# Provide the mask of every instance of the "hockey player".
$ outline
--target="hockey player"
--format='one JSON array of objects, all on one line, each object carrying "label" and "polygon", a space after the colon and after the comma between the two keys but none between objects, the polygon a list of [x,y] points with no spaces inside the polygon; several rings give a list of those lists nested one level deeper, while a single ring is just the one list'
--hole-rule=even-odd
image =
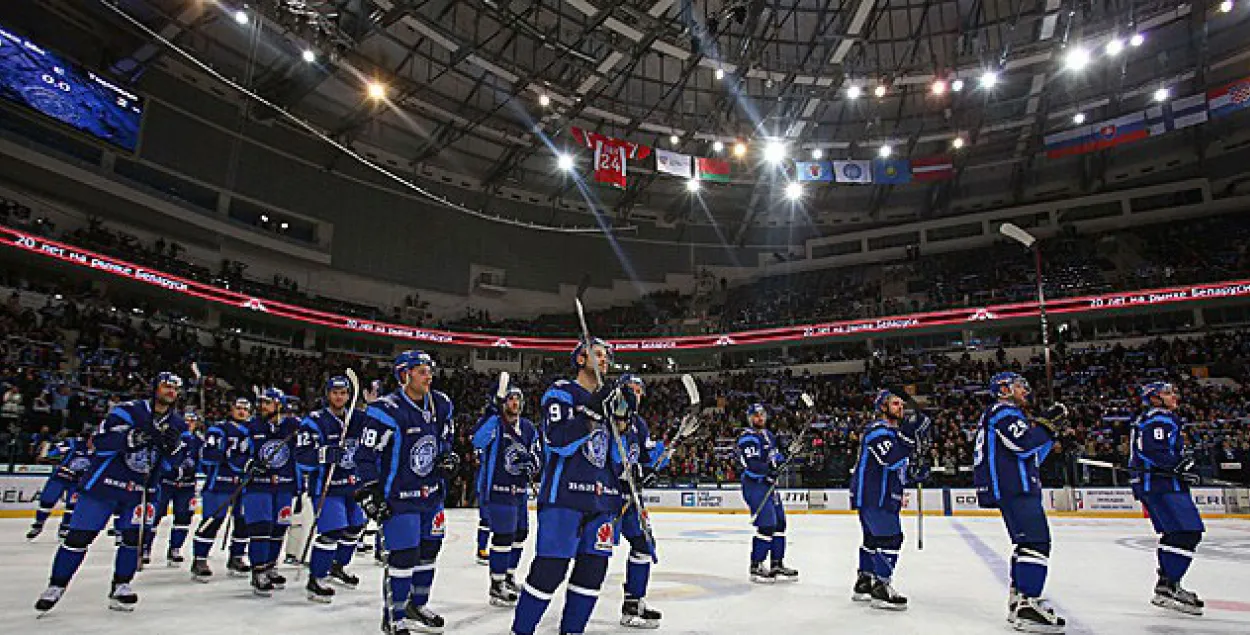
[{"label": "hockey player", "polygon": [[517,601],[520,592],[513,578],[529,529],[527,502],[529,485],[539,468],[539,461],[535,453],[537,445],[537,432],[532,422],[521,416],[525,398],[519,388],[511,387],[506,390],[499,413],[485,418],[474,432],[472,440],[474,447],[481,452],[482,461],[479,505],[486,508],[491,543],[489,558],[490,575],[489,602],[496,606],[513,606]]},{"label": "hockey player", "polygon": [[293,510],[293,501],[298,492],[293,443],[300,422],[295,417],[285,416],[286,395],[278,388],[268,388],[258,398],[258,413],[248,424],[248,447],[250,451],[246,469],[248,481],[243,491],[243,514],[249,538],[248,554],[251,565],[251,582],[255,595],[269,597],[273,590],[285,588],[286,578],[274,571]]},{"label": "hockey player", "polygon": [[598,597],[615,541],[614,520],[622,493],[615,471],[609,461],[621,461],[608,426],[609,416],[628,417],[637,409],[633,391],[621,386],[602,386],[600,380],[607,374],[610,352],[608,345],[599,339],[576,346],[570,358],[577,375],[574,380],[556,380],[542,397],[544,459],[542,484],[538,501],[536,556],[531,563],[513,618],[512,630],[515,635],[532,635],[572,562],[559,632],[578,635],[584,631]]},{"label": "hockey player", "polygon": [[180,552],[184,546],[194,512],[194,503],[197,481],[197,467],[203,442],[203,424],[195,411],[187,411],[183,416],[188,428],[181,437],[185,450],[181,461],[163,474],[160,483],[160,491],[156,501],[156,514],[153,524],[153,540],[145,541],[144,564],[150,563],[150,554],[157,530],[171,503],[173,507],[173,525],[166,555],[168,567],[175,567],[186,561]]},{"label": "hockey player", "polygon": [[866,428],[861,438],[860,452],[850,486],[852,508],[857,510],[863,536],[859,554],[859,567],[852,598],[856,601],[870,601],[874,608],[900,610],[907,609],[907,598],[896,592],[891,583],[904,538],[899,517],[902,506],[906,475],[915,474],[909,469],[911,455],[915,452],[919,436],[927,433],[929,419],[921,413],[904,418],[904,400],[887,390],[880,390],[874,400],[873,411],[881,417]]},{"label": "hockey player", "polygon": [[1145,411],[1134,421],[1131,433],[1129,467],[1138,473],[1132,477],[1131,482],[1135,497],[1142,502],[1160,539],[1157,551],[1159,577],[1155,587],[1152,604],[1192,615],[1202,615],[1205,603],[1193,592],[1180,587],[1180,583],[1190,565],[1205,528],[1190,492],[1190,484],[1198,482],[1197,475],[1193,473],[1194,460],[1187,453],[1181,433],[1181,424],[1175,412],[1179,402],[1179,395],[1172,384],[1164,382],[1151,382],[1140,387],[1140,395]]},{"label": "hockey player", "polygon": [[200,469],[206,477],[201,494],[202,519],[193,539],[192,579],[206,584],[213,575],[207,560],[219,530],[229,516],[232,526],[227,570],[231,576],[241,577],[249,575],[251,568],[243,558],[248,545],[247,528],[242,511],[242,490],[246,480],[246,464],[250,453],[248,423],[252,414],[252,403],[242,396],[233,402],[228,418],[208,427],[205,433],[200,455]]},{"label": "hockey player", "polygon": [[1031,391],[1026,378],[1012,372],[1001,372],[991,378],[989,389],[995,400],[981,416],[974,451],[974,480],[980,506],[999,509],[1015,547],[1011,561],[1009,603],[1009,620],[1017,631],[1059,634],[1065,630],[1065,620],[1041,599],[1047,575],[1051,538],[1043,506],[1039,467],[1053,445],[1053,425],[1067,413],[1062,404],[1055,404],[1031,421],[1026,411],[1029,405]]},{"label": "hockey player", "polygon": [[53,563],[49,587],[42,593],[35,605],[36,611],[47,612],[55,606],[84,559],[88,548],[100,531],[114,518],[121,539],[116,554],[110,594],[110,609],[132,611],[139,598],[130,585],[139,563],[141,523],[146,525],[143,529],[144,539],[150,539],[157,480],[169,462],[175,464],[182,459],[181,435],[186,429],[181,417],[174,409],[183,381],[173,373],[161,372],[153,382],[151,399],[123,402],[111,410],[94,436],[91,463],[80,484],[79,500],[66,537],[58,549]]},{"label": "hockey player", "polygon": [[383,629],[392,635],[407,635],[412,632],[441,633],[445,620],[427,607],[437,560],[445,533],[444,502],[448,480],[460,463],[452,447],[454,437],[453,404],[446,394],[431,388],[435,363],[429,354],[417,350],[400,353],[393,363],[393,373],[400,389],[371,403],[365,413],[356,457],[357,471],[363,483],[355,496],[366,514],[381,524],[381,543],[387,552],[387,586],[391,605],[384,607]]},{"label": "hockey player", "polygon": [[[743,430],[737,441],[737,453],[742,470],[742,494],[752,515],[757,534],[753,538],[749,575],[751,582],[772,583],[778,581],[797,581],[798,571],[784,566],[786,518],[784,508],[774,486],[785,457],[777,447],[775,438],[766,428],[768,414],[763,404],[753,403],[745,411],[750,426]],[[771,566],[765,564],[765,558],[771,554]]]},{"label": "hockey player", "polygon": [[[642,523],[647,512],[636,508],[632,503],[632,498],[624,497],[622,507],[624,511],[617,523],[618,537],[623,536],[630,544],[624,584],[624,599],[620,621],[623,626],[648,629],[658,628],[662,617],[661,612],[647,605],[645,599],[651,571],[653,549],[646,537]],[[628,464],[633,471],[633,482],[640,487],[655,470],[655,446],[650,437],[649,428],[641,415],[636,412],[626,418],[617,418],[614,422],[617,426],[629,458]],[[621,385],[634,392],[636,403],[639,408],[645,393],[645,385],[642,379],[634,375],[624,375],[620,381]],[[628,480],[620,478],[622,488],[628,488]],[[641,501],[641,492],[637,492]]]},{"label": "hockey player", "polygon": [[[296,456],[306,480],[310,506],[316,513],[316,505],[321,504],[320,515],[316,519],[316,536],[310,561],[310,577],[306,588],[308,600],[329,604],[336,592],[326,582],[331,581],[349,588],[356,588],[360,579],[346,570],[355,552],[356,545],[366,522],[365,516],[353,496],[359,483],[355,460],[361,428],[359,412],[349,420],[348,407],[351,397],[351,384],[347,376],[333,376],[326,383],[326,407],[311,413],[301,422],[297,440]],[[300,540],[297,548],[303,549],[304,541]],[[320,502],[324,490],[326,498]],[[328,490],[325,482],[330,478]]]},{"label": "hockey player", "polygon": [[65,501],[65,509],[59,525],[58,535],[62,540],[66,536],[77,500],[77,485],[81,476],[91,465],[89,442],[84,437],[67,435],[55,447],[48,457],[59,456],[60,460],[52,475],[46,481],[40,493],[39,504],[34,521],[26,536],[27,540],[33,541],[41,534],[46,520],[62,497]]}]

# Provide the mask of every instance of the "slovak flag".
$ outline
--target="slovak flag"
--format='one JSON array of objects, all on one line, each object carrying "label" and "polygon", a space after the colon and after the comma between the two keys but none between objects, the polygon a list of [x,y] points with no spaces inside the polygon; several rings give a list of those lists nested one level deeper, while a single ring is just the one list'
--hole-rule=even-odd
[{"label": "slovak flag", "polygon": [[1048,158],[1058,158],[1094,152],[1149,137],[1151,133],[1144,111],[1139,111],[1118,118],[1095,123],[1044,136],[1044,144]]}]

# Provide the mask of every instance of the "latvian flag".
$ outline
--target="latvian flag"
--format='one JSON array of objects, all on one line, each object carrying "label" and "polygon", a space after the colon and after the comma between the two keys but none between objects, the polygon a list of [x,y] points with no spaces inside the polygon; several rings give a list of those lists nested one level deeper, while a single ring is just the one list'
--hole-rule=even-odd
[{"label": "latvian flag", "polygon": [[1244,78],[1221,88],[1209,90],[1207,94],[1209,115],[1213,118],[1225,116],[1242,109],[1250,107],[1250,78]]},{"label": "latvian flag", "polygon": [[1044,144],[1048,158],[1058,158],[1093,152],[1150,137],[1151,133],[1143,110],[1114,119],[1095,123],[1044,136]]},{"label": "latvian flag", "polygon": [[947,155],[932,156],[916,158],[911,160],[911,177],[913,182],[929,182],[953,179],[955,174],[952,156]]}]

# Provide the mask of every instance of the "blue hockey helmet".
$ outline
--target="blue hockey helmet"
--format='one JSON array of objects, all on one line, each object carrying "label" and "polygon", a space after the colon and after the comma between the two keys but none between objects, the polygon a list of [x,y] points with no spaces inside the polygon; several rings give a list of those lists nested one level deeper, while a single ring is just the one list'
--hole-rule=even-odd
[{"label": "blue hockey helmet", "polygon": [[179,376],[172,372],[165,371],[157,374],[152,384],[152,392],[154,392],[163,384],[170,385],[179,390],[183,387],[183,380]]},{"label": "blue hockey helmet", "polygon": [[758,413],[762,414],[767,415],[767,410],[763,404],[757,402],[749,405],[746,409],[745,413],[747,417],[751,416]]},{"label": "blue hockey helmet", "polygon": [[393,375],[397,382],[402,385],[404,382],[402,376],[413,368],[424,365],[434,369],[437,365],[430,355],[420,350],[408,350],[400,353],[395,359],[393,363]]},{"label": "blue hockey helmet", "polygon": [[523,400],[524,396],[523,391],[517,386],[511,384],[505,391],[504,401],[513,396],[521,397]]},{"label": "blue hockey helmet", "polygon": [[873,410],[879,412],[883,412],[890,399],[897,396],[888,389],[880,389],[873,400]]},{"label": "blue hockey helmet", "polygon": [[279,411],[285,407],[287,402],[287,397],[283,391],[275,387],[271,387],[263,390],[258,396],[258,402],[271,401],[279,405]]},{"label": "blue hockey helmet", "polygon": [[1156,397],[1165,392],[1174,392],[1175,388],[1171,383],[1164,381],[1156,381],[1143,384],[1139,389],[1139,394],[1143,405],[1150,406],[1152,397]]},{"label": "blue hockey helmet", "polygon": [[329,378],[326,383],[324,391],[327,395],[332,391],[338,389],[342,389],[350,391],[351,387],[351,382],[346,376],[340,375],[336,375]]},{"label": "blue hockey helmet", "polygon": [[[581,340],[573,350],[570,357],[570,363],[574,369],[579,368],[578,357],[584,353],[586,348],[586,341]],[[589,343],[591,347],[600,346],[604,348],[606,352],[610,363],[613,358],[613,351],[611,345],[606,341],[599,338],[591,338]]]},{"label": "blue hockey helmet", "polygon": [[1028,381],[1021,375],[1014,372],[1006,371],[995,374],[991,379],[989,383],[990,392],[996,397],[1000,397],[1014,385],[1020,385],[1024,387],[1026,391],[1031,391]]},{"label": "blue hockey helmet", "polygon": [[640,376],[633,374],[624,374],[619,379],[619,385],[637,385],[641,390],[644,396],[646,393],[646,386],[643,380]]}]

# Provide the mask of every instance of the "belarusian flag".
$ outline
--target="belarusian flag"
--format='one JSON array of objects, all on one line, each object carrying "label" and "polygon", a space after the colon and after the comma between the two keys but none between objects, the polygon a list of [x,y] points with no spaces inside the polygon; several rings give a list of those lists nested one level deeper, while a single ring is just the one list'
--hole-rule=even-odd
[{"label": "belarusian flag", "polygon": [[696,177],[701,180],[720,182],[728,182],[731,180],[730,171],[730,165],[727,160],[712,158],[706,158],[700,157],[696,159]]}]

